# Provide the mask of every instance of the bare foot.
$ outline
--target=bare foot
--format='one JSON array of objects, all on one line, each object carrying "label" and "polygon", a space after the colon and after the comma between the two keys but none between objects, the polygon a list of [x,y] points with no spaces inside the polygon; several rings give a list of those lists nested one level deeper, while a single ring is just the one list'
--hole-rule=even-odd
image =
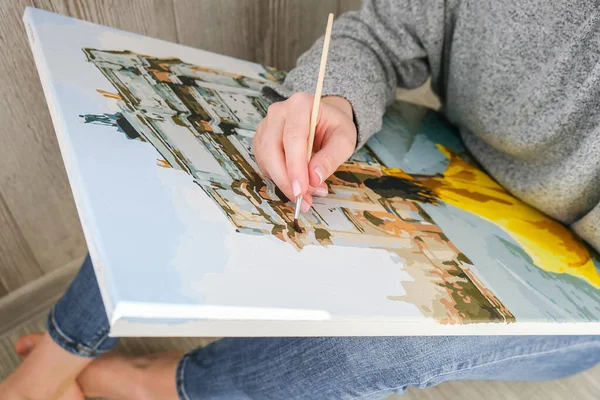
[{"label": "bare foot", "polygon": [[115,352],[110,352],[92,363],[79,377],[78,381],[87,396],[94,397],[105,397],[116,400],[130,400],[134,399],[145,400],[162,400],[179,399],[176,386],[176,369],[183,352],[167,352],[138,357],[125,356]]},{"label": "bare foot", "polygon": [[[27,357],[29,355],[42,339],[44,335],[41,333],[36,333],[28,335],[22,337],[16,342],[15,347],[17,354],[23,358]],[[61,395],[57,396],[57,400],[84,400],[85,398],[83,391],[75,381],[69,383]]]},{"label": "bare foot", "polygon": [[[83,399],[83,393],[88,397],[99,397],[117,400],[147,400],[158,399],[163,400],[178,399],[175,376],[177,365],[183,353],[179,352],[165,352],[142,357],[128,357],[115,352],[109,352],[90,363],[77,378],[77,384],[73,384],[81,393],[81,397],[60,397],[60,400],[76,400]],[[15,345],[17,353],[22,356],[26,356],[36,345],[43,334],[33,334],[21,338]],[[69,392],[64,394],[75,395],[75,390],[70,388]]]},{"label": "bare foot", "polygon": [[19,366],[5,381],[0,384],[0,398],[5,399],[30,400],[45,399],[72,400],[84,400],[84,395],[75,382],[75,377],[91,360],[75,356],[65,351],[54,343],[47,334],[38,334],[34,335],[28,335],[26,340],[20,340],[18,346],[19,352],[27,356]]}]

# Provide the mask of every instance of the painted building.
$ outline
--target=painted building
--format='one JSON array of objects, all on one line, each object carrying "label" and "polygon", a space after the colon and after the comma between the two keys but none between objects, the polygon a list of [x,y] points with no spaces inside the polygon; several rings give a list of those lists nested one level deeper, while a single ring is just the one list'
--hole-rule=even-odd
[{"label": "painted building", "polygon": [[[159,59],[127,52],[84,49],[86,55],[116,88],[118,103],[122,116],[141,138],[154,146],[164,159],[163,164],[190,174],[205,193],[219,205],[239,232],[274,236],[299,250],[308,245],[335,245],[384,249],[404,261],[405,268],[417,282],[425,281],[439,284],[415,286],[429,288],[429,292],[419,293],[422,311],[445,322],[462,322],[474,319],[512,321],[512,314],[469,272],[470,261],[452,244],[418,203],[431,201],[431,194],[408,179],[386,176],[385,167],[368,147],[363,148],[328,180],[330,193],[326,198],[315,199],[312,209],[300,217],[304,232],[299,235],[293,228],[293,206],[270,181],[262,175],[251,152],[252,137],[259,122],[266,114],[268,103],[259,93],[264,81],[187,64],[177,59]],[[470,302],[480,302],[480,307],[461,307]]]}]

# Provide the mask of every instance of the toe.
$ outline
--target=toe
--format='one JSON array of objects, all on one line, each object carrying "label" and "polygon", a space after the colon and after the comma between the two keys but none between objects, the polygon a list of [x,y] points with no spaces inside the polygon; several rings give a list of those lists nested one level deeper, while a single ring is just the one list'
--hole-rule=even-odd
[{"label": "toe", "polygon": [[22,357],[27,357],[33,349],[38,343],[41,339],[43,335],[42,333],[34,333],[22,337],[16,342],[15,347],[16,352]]}]

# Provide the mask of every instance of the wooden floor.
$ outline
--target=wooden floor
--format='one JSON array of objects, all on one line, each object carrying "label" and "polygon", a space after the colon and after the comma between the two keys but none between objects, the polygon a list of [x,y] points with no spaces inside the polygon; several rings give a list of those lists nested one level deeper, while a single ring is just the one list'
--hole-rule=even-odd
[{"label": "wooden floor", "polygon": [[[410,400],[414,399],[427,400],[480,400],[512,400],[516,399],[541,400],[559,400],[566,399],[589,400],[597,398],[600,391],[600,365],[593,369],[582,374],[563,380],[541,383],[487,382],[481,381],[444,383],[436,387],[423,390],[411,388],[405,396],[392,397],[387,400]],[[0,314],[2,318],[0,325],[0,380],[4,379],[20,362],[13,349],[14,343],[20,336],[33,332],[43,331],[47,311],[72,278],[77,269],[78,262],[74,262],[39,280],[29,284],[8,296],[0,300]],[[215,338],[166,338],[154,339],[127,338],[122,340],[117,350],[128,354],[145,354],[153,352],[169,350],[187,350],[210,343]],[[36,308],[30,305],[37,304]]]}]

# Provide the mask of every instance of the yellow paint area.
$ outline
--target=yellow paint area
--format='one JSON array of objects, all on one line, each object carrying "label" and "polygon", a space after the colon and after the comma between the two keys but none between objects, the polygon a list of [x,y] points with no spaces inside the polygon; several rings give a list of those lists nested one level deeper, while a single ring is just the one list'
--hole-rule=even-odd
[{"label": "yellow paint area", "polygon": [[568,228],[515,198],[476,166],[466,162],[443,146],[437,145],[441,152],[449,158],[450,164],[442,176],[428,177],[412,177],[399,169],[383,168],[385,174],[399,178],[415,180],[433,192],[438,199],[490,221],[503,229],[521,245],[524,250],[532,259],[536,266],[548,272],[565,273],[585,280],[595,287],[600,289],[600,277],[588,250],[584,243]]},{"label": "yellow paint area", "polygon": [[96,89],[97,92],[101,94],[105,97],[117,100],[122,100],[121,96],[117,93],[114,93],[110,92],[100,89]]},{"label": "yellow paint area", "polygon": [[166,168],[172,168],[171,164],[166,160],[164,159],[157,159],[157,164],[159,167]]}]

